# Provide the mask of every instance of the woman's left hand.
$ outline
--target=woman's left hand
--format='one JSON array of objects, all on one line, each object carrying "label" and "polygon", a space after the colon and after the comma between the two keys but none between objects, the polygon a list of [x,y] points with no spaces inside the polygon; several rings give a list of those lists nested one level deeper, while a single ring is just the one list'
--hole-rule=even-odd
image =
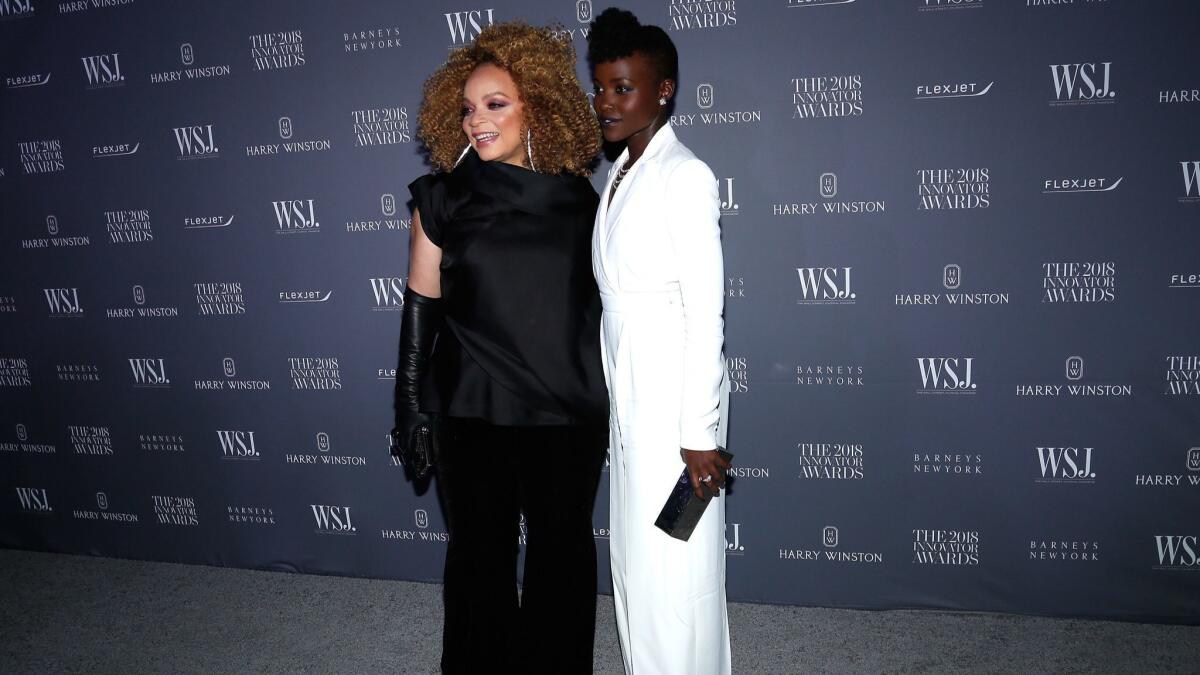
[{"label": "woman's left hand", "polygon": [[707,495],[703,492],[702,484],[710,489],[713,495],[725,486],[725,472],[731,467],[731,463],[720,456],[716,450],[692,450],[681,448],[680,453],[686,465],[692,487],[697,497],[701,499],[707,499]]}]

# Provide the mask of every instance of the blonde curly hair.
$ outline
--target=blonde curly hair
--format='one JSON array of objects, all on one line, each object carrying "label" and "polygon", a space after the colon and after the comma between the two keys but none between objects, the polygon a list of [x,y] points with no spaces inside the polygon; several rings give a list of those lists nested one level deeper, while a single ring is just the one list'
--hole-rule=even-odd
[{"label": "blonde curly hair", "polygon": [[476,67],[491,62],[503,69],[513,78],[524,106],[524,122],[531,135],[534,161],[539,171],[588,176],[601,147],[599,125],[575,71],[576,56],[570,42],[548,27],[536,27],[520,22],[504,22],[485,27],[472,44],[454,50],[447,61],[424,84],[417,134],[428,152],[431,164],[439,170],[450,172],[467,142],[462,127],[462,99],[465,82]]}]

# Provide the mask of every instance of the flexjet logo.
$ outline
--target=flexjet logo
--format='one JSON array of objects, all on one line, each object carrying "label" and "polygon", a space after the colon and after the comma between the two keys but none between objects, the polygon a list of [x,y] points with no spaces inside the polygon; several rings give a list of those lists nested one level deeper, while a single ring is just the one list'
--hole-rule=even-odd
[{"label": "flexjet logo", "polygon": [[397,311],[402,309],[404,302],[403,298],[406,282],[404,278],[398,277],[369,278],[375,303],[372,311]]},{"label": "flexjet logo", "polygon": [[206,124],[172,128],[179,151],[178,159],[184,160],[214,158],[219,156],[219,150],[215,144],[213,133],[212,124]]},{"label": "flexjet logo", "polygon": [[314,199],[286,200],[272,202],[278,226],[276,232],[280,234],[307,233],[320,232],[320,225],[315,216]]},{"label": "flexjet logo", "polygon": [[262,458],[255,446],[255,431],[227,430],[216,430],[222,454],[223,459],[256,461]]},{"label": "flexjet logo", "polygon": [[856,304],[856,294],[851,288],[851,277],[852,267],[810,267],[808,268],[797,268],[802,295],[796,304],[807,305],[837,305]]},{"label": "flexjet logo", "polygon": [[1153,569],[1200,571],[1200,544],[1196,535],[1155,535],[1155,541],[1158,563]]},{"label": "flexjet logo", "polygon": [[1062,483],[1095,484],[1096,474],[1092,469],[1093,448],[1089,447],[1080,448],[1074,447],[1036,447],[1041,476],[1034,481],[1040,483]]},{"label": "flexjet logo", "polygon": [[170,386],[170,380],[165,371],[165,361],[161,358],[128,358],[131,369],[135,387],[154,388],[165,388]]},{"label": "flexjet logo", "polygon": [[494,8],[478,10],[467,10],[448,13],[444,13],[451,37],[451,47],[460,46],[472,41],[477,37],[484,27],[492,25]]},{"label": "flexjet logo", "polygon": [[1073,105],[1107,103],[1115,102],[1116,93],[1111,87],[1111,62],[1050,65],[1055,100],[1050,101],[1050,105]]},{"label": "flexjet logo", "polygon": [[123,85],[125,78],[120,69],[119,53],[113,53],[90,56],[80,57],[89,89],[103,88]]},{"label": "flexjet logo", "polygon": [[352,524],[350,507],[344,506],[322,505],[310,505],[316,522],[315,532],[323,534],[355,535],[357,532],[356,527]]},{"label": "flexjet logo", "polygon": [[49,501],[47,490],[43,488],[15,487],[19,503],[22,510],[29,513],[48,514],[54,513]]},{"label": "flexjet logo", "polygon": [[917,357],[922,386],[916,392],[924,394],[975,394],[977,385],[973,380],[973,365],[974,357]]},{"label": "flexjet logo", "polygon": [[68,317],[82,317],[84,312],[79,299],[77,288],[49,288],[43,290],[49,309],[49,316],[57,318]]}]

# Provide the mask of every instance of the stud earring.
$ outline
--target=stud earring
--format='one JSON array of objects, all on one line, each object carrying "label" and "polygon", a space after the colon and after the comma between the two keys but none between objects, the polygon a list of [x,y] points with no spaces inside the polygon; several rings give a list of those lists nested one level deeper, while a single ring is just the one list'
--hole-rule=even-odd
[{"label": "stud earring", "polygon": [[666,100],[665,97],[660,97],[658,101],[660,106],[664,106],[666,104]]}]

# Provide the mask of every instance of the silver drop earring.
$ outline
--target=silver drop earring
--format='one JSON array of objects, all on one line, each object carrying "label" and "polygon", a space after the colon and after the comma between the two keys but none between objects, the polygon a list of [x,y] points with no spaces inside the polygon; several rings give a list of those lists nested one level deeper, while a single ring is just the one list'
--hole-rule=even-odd
[{"label": "silver drop earring", "polygon": [[469,143],[463,150],[460,154],[454,165],[456,167],[461,163],[471,148]]},{"label": "silver drop earring", "polygon": [[660,106],[664,106],[666,104],[666,100],[665,97],[660,97],[658,101]]},{"label": "silver drop earring", "polygon": [[533,160],[531,142],[531,131],[527,129],[526,145],[527,153],[531,170],[535,172],[537,171],[536,167]]}]

